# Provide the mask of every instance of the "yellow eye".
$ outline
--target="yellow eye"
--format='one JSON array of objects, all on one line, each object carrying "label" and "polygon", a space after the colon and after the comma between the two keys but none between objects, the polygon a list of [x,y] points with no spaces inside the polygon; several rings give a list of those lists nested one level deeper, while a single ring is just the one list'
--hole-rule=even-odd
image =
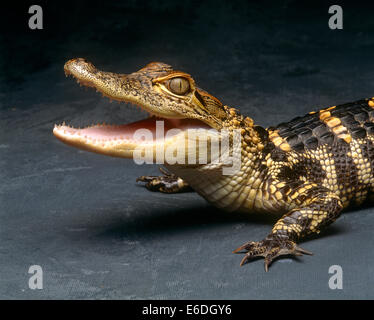
[{"label": "yellow eye", "polygon": [[178,77],[170,80],[169,85],[169,89],[174,93],[180,95],[182,95],[188,92],[190,88],[190,85],[188,80],[184,78],[180,77]]}]

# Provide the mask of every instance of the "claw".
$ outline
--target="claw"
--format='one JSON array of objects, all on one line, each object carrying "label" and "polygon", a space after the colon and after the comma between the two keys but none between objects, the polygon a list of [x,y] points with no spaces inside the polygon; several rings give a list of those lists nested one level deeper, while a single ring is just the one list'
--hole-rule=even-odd
[{"label": "claw", "polygon": [[187,183],[173,174],[168,172],[164,169],[160,167],[160,170],[163,175],[161,176],[141,176],[136,179],[137,182],[146,182],[145,186],[148,190],[152,191],[156,191],[164,193],[173,193],[190,191],[192,190]]},{"label": "claw", "polygon": [[240,264],[240,266],[243,266],[246,262],[248,260],[248,256],[247,255],[245,256],[244,257],[241,261]]},{"label": "claw", "polygon": [[268,272],[269,265],[271,264],[272,260],[269,260],[265,258],[264,265],[265,272]]},{"label": "claw", "polygon": [[167,176],[171,176],[174,174],[172,174],[162,167],[159,167],[160,172],[165,175]]},{"label": "claw", "polygon": [[295,248],[296,253],[297,252],[301,254],[299,255],[305,254],[309,255],[313,255],[313,253],[312,252],[297,246]]},{"label": "claw", "polygon": [[137,182],[149,182],[156,178],[159,178],[156,176],[141,176],[137,178],[136,181]]},{"label": "claw", "polygon": [[234,253],[246,253],[244,252],[240,252],[243,251],[245,249],[245,245],[244,245],[242,246],[241,246],[231,252]]},{"label": "claw", "polygon": [[244,252],[239,252],[243,250],[249,251],[251,247],[252,245],[253,247],[254,242],[252,241],[250,241],[246,243],[236,249],[231,252],[234,253],[246,253]]},{"label": "claw", "polygon": [[294,242],[290,240],[286,240],[274,239],[268,237],[262,241],[258,242],[254,242],[252,241],[248,242],[234,250],[233,253],[245,253],[245,255],[241,261],[239,266],[242,266],[246,263],[251,259],[255,257],[264,257],[264,264],[265,272],[268,272],[269,266],[273,263],[274,259],[280,256],[289,255],[300,256],[304,254],[312,255],[313,253],[297,246]]}]

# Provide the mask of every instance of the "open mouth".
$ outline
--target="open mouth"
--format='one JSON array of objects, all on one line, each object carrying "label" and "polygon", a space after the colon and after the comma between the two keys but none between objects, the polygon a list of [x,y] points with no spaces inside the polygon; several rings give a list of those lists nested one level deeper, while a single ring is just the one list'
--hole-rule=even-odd
[{"label": "open mouth", "polygon": [[[181,72],[174,73],[170,77],[171,67],[161,63],[152,63],[137,72],[127,75],[100,71],[96,69],[94,65],[82,58],[68,60],[64,67],[65,75],[74,77],[80,85],[94,88],[108,98],[137,105],[151,114],[149,118],[128,124],[116,125],[99,124],[84,128],[74,128],[64,124],[55,126],[53,132],[56,137],[63,142],[81,149],[108,155],[127,158],[131,158],[135,149],[143,147],[177,144],[181,142],[188,130],[193,129],[209,130],[211,127],[203,121],[183,116],[189,111],[187,104],[183,109],[184,103],[188,104],[192,99],[199,100],[192,94],[195,89],[193,80],[188,75]],[[179,107],[175,107],[177,103],[183,104]]]},{"label": "open mouth", "polygon": [[127,124],[117,125],[112,125],[100,124],[84,128],[75,128],[65,125],[55,125],[53,132],[57,138],[66,144],[85,150],[106,155],[125,158],[133,158],[135,150],[150,148],[164,148],[168,145],[177,145],[181,143],[181,139],[185,140],[185,133],[195,129],[211,129],[208,125],[201,121],[192,119],[170,119],[154,117],[153,117]]},{"label": "open mouth", "polygon": [[66,125],[55,125],[53,132],[56,137],[64,143],[84,150],[106,155],[125,158],[132,158],[136,157],[136,150],[141,150],[142,154],[148,149],[152,148],[153,159],[156,159],[157,149],[165,149],[169,146],[177,146],[185,143],[186,135],[190,130],[197,129],[202,130],[211,128],[200,120],[186,119],[171,119],[151,117],[149,118],[128,124],[118,125],[108,125],[100,124],[80,129],[71,127]]},{"label": "open mouth", "polygon": [[[60,125],[55,125],[53,132],[56,137],[62,141],[69,144],[83,143],[88,144],[101,144],[102,146],[125,143],[133,143],[137,144],[152,143],[173,137],[181,132],[190,129],[210,129],[210,127],[202,121],[194,119],[171,119],[156,117],[155,116],[128,124],[116,125],[99,124],[84,128],[75,128],[64,124]],[[164,136],[159,134],[164,132]],[[152,136],[152,139],[146,138]],[[149,133],[148,137],[145,133]]]}]

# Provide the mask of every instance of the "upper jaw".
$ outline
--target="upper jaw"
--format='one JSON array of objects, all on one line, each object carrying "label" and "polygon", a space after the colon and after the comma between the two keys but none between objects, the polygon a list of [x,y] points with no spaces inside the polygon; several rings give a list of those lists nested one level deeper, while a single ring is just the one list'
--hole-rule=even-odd
[{"label": "upper jaw", "polygon": [[[222,127],[220,121],[211,111],[206,109],[205,103],[202,96],[206,97],[218,104],[220,104],[219,100],[197,88],[193,79],[189,74],[179,71],[175,71],[168,64],[153,62],[136,72],[127,75],[100,71],[91,63],[82,58],[72,59],[65,63],[64,68],[65,74],[73,76],[79,84],[90,87],[94,87],[97,91],[112,100],[128,102],[139,106],[151,115],[169,119],[196,119],[204,122],[212,128],[219,129]],[[190,90],[185,95],[178,95],[171,92],[168,88],[169,81],[176,77],[181,77],[188,80]],[[222,110],[220,110],[222,117]]]},{"label": "upper jaw", "polygon": [[167,76],[172,70],[170,66],[160,63],[152,63],[149,68],[144,68],[131,74],[120,74],[100,71],[91,63],[82,58],[72,59],[65,63],[64,68],[66,76],[72,75],[79,84],[84,86],[93,87],[99,92],[110,99],[120,101],[132,103],[139,106],[144,110],[153,115],[166,118],[184,118],[182,114],[178,112],[177,108],[173,107],[178,99],[174,97],[166,97],[158,88],[158,84],[154,83],[154,79]]}]

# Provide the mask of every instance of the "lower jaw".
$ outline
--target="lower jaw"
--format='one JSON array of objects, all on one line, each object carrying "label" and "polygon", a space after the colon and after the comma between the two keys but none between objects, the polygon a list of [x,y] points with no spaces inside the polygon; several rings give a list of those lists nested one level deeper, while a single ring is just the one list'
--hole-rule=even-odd
[{"label": "lower jaw", "polygon": [[66,144],[85,150],[101,154],[118,157],[127,158],[133,158],[135,150],[143,146],[159,148],[171,141],[175,141],[178,134],[184,133],[189,129],[212,129],[202,121],[189,119],[168,119],[151,117],[147,119],[124,125],[97,125],[80,129],[74,128],[64,125],[56,125],[53,131],[54,135],[60,140]]}]

